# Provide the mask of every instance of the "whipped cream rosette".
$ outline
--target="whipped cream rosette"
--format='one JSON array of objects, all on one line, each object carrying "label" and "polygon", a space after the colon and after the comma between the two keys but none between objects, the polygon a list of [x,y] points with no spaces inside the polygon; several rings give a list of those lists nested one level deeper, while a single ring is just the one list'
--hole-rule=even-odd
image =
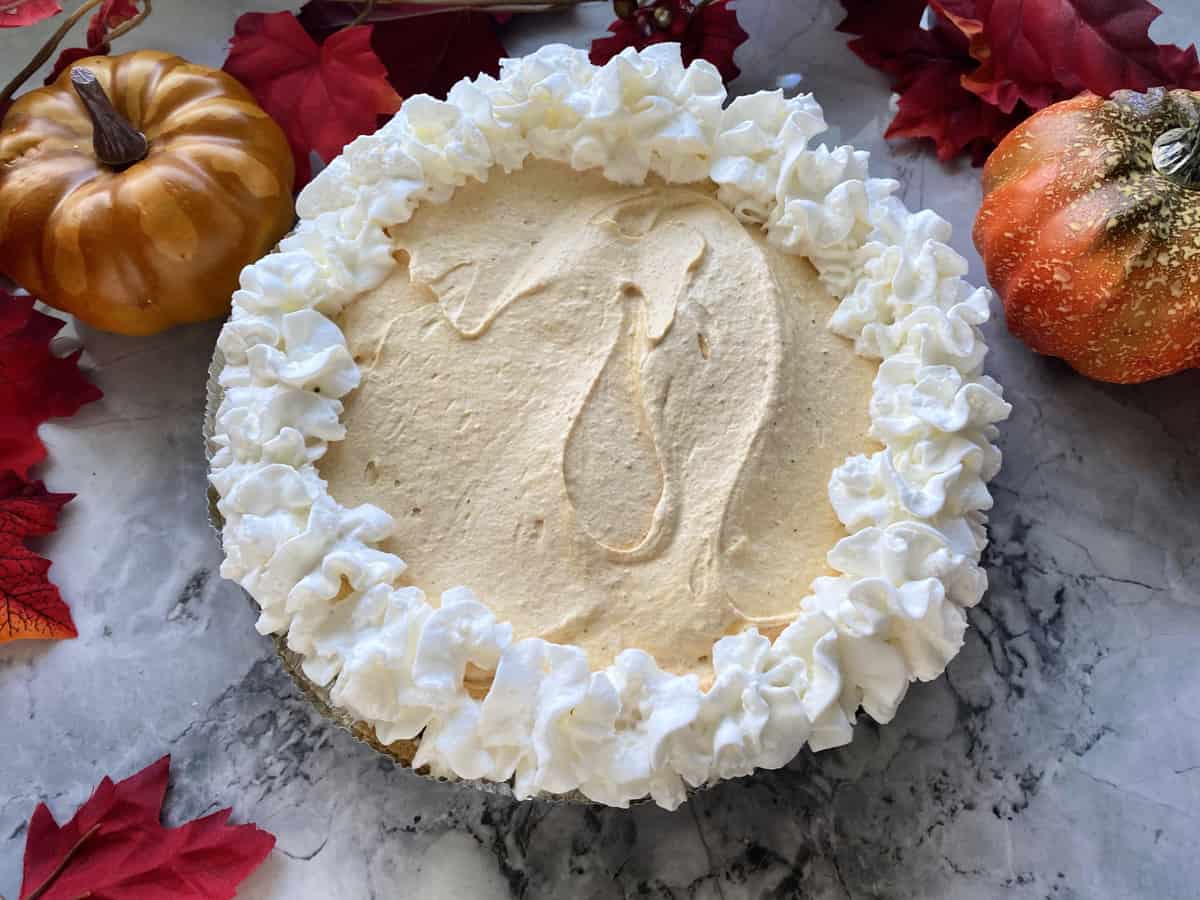
[{"label": "whipped cream rosette", "polygon": [[[273,253],[245,270],[219,343],[221,400],[213,421],[211,475],[223,521],[224,575],[242,585],[260,606],[259,631],[276,634],[328,702],[410,765],[441,777],[508,783],[516,797],[571,794],[618,807],[644,797],[674,809],[691,788],[785,764],[806,744],[817,750],[846,744],[860,708],[878,722],[891,720],[910,683],[937,677],[962,644],[968,609],[987,588],[980,562],[990,498],[986,485],[1000,467],[995,424],[1010,413],[999,385],[983,373],[989,293],[965,283],[966,262],[948,246],[949,224],[929,211],[909,212],[895,196],[897,182],[869,177],[865,151],[809,145],[826,126],[813,98],[764,92],[727,101],[718,71],[702,60],[684,68],[676,45],[662,44],[594,66],[583,51],[555,45],[503,63],[500,76],[459,82],[444,102],[413,96],[379,133],[353,141],[299,196],[300,225]],[[364,368],[341,325],[359,299],[381,288],[397,271],[402,229],[418,209],[448,204],[458,191],[548,162],[624,186],[694,185],[774,253],[806,259],[831,302],[828,329],[879,366],[871,385],[864,451],[840,460],[822,475],[840,531],[811,587],[785,599],[785,620],[715,634],[701,667],[668,666],[635,643],[599,661],[595,646],[528,635],[498,614],[505,585],[452,585],[429,597],[390,541],[400,529],[395,514],[369,502],[341,503],[328,466],[331,443],[347,443],[348,397],[364,382]],[[646,334],[659,341],[672,325],[648,303]],[[403,433],[392,452],[404,465]]]}]

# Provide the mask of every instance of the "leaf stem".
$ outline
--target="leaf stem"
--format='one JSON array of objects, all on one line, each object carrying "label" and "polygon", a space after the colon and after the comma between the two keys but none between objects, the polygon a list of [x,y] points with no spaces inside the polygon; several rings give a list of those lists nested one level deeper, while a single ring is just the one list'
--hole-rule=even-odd
[{"label": "leaf stem", "polygon": [[85,832],[67,852],[59,863],[41,884],[25,897],[25,900],[39,900],[52,887],[54,883],[81,849],[84,843],[100,829],[102,823],[98,822]]},{"label": "leaf stem", "polygon": [[141,7],[138,13],[126,21],[117,26],[107,33],[105,37],[105,43],[110,43],[114,40],[121,37],[141,24],[152,13],[152,0],[141,0]]}]

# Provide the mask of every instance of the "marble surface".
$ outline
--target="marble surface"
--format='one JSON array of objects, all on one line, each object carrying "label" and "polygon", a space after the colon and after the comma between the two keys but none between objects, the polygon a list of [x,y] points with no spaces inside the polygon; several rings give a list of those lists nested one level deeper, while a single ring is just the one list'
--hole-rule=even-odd
[{"label": "marble surface", "polygon": [[[80,639],[53,645],[26,643],[0,648],[0,893],[16,896],[27,819],[39,799],[66,817],[105,772],[124,777],[166,752],[175,760],[167,818],[176,822],[232,803],[238,820],[254,820],[278,835],[278,847],[240,895],[252,898],[768,898],[1195,898],[1200,875],[1200,668],[1194,664],[1200,608],[1200,371],[1140,387],[1108,387],[1079,378],[1059,363],[1033,357],[997,321],[989,325],[990,370],[1004,383],[1015,412],[1002,433],[1005,467],[995,484],[988,567],[992,588],[972,619],[965,647],[941,680],[914,688],[890,726],[860,721],[853,745],[707,791],[673,814],[649,806],[626,811],[506,800],[399,771],[312,712],[281,670],[241,591],[218,577],[219,549],[205,519],[205,468],[199,436],[205,369],[218,326],[189,327],[149,341],[82,331],[86,365],[106,396],[70,421],[43,428],[51,459],[42,472],[52,489],[78,491],[47,551],[79,625]],[[980,187],[971,167],[941,165],[924,149],[883,144],[889,97],[884,82],[845,50],[835,1],[742,0],[742,19],[754,42],[740,52],[739,92],[771,87],[784,73],[797,73],[825,105],[833,136],[874,150],[875,172],[900,177],[909,206],[933,206],[953,221],[976,282],[983,274],[968,237]],[[157,45],[215,64],[238,11],[287,7],[283,2],[159,3],[154,18],[125,45]],[[609,20],[606,7],[514,23],[506,40],[520,53],[551,37],[584,45]],[[47,29],[0,32],[0,77],[15,72]],[[1174,0],[1156,35],[1200,34],[1188,0]]]}]

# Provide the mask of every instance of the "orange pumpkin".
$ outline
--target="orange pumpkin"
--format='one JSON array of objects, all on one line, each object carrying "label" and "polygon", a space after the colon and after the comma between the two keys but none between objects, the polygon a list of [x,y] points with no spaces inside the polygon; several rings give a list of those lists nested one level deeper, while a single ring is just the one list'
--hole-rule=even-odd
[{"label": "orange pumpkin", "polygon": [[177,324],[213,318],[226,312],[241,268],[270,249],[292,224],[293,159],[283,133],[233,77],[165,53],[142,50],[120,56],[82,59],[48,87],[24,94],[11,106],[0,129],[0,270],[49,305],[71,313],[98,328],[125,334],[153,334]]},{"label": "orange pumpkin", "polygon": [[1121,90],[1107,100],[1087,93],[1041,110],[1010,133],[988,159],[983,172],[984,199],[974,226],[974,241],[986,265],[988,277],[1003,300],[1009,329],[1038,352],[1062,358],[1084,375],[1109,382],[1141,382],[1200,365],[1200,93],[1156,88],[1144,94]]}]

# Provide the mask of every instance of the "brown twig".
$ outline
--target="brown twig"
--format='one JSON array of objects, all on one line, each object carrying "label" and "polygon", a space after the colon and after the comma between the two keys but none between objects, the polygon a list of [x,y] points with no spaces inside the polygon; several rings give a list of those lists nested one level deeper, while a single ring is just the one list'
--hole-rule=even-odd
[{"label": "brown twig", "polygon": [[363,24],[373,12],[376,4],[376,0],[367,0],[363,8],[356,17],[350,24],[350,28]]},{"label": "brown twig", "polygon": [[110,43],[114,40],[119,38],[141,24],[152,13],[152,0],[141,0],[141,9],[137,14],[109,31],[105,37],[105,43]]},{"label": "brown twig", "polygon": [[80,850],[83,844],[100,829],[102,823],[96,823],[92,828],[85,832],[67,852],[56,867],[39,886],[26,896],[25,900],[39,900],[52,886],[65,869],[69,863]]},{"label": "brown twig", "polygon": [[85,15],[104,0],[87,0],[68,17],[51,36],[34,57],[0,92],[0,108],[3,108],[16,92],[50,57],[74,25]]}]

